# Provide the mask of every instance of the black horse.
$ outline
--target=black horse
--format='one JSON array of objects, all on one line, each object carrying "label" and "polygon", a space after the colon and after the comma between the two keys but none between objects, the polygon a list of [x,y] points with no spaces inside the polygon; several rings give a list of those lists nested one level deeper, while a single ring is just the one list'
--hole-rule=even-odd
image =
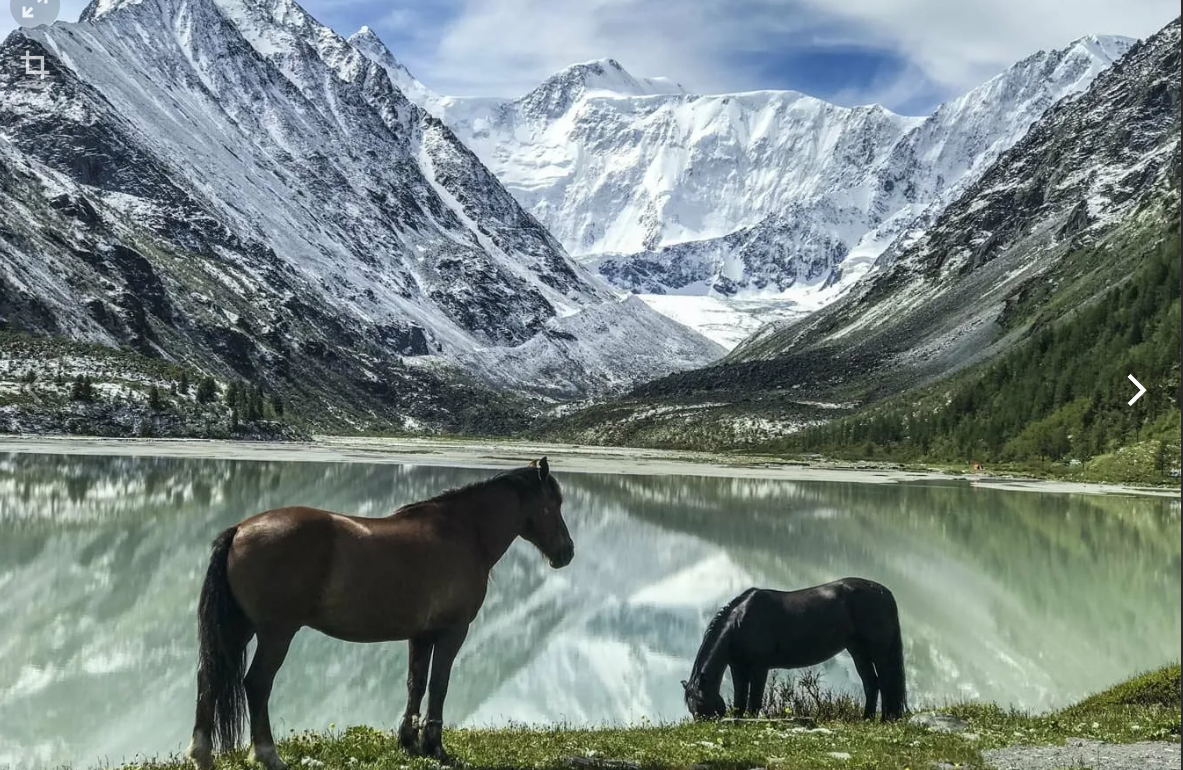
[{"label": "black horse", "polygon": [[687,708],[695,718],[718,718],[727,711],[720,690],[724,669],[730,667],[735,693],[734,705],[739,714],[760,712],[768,672],[772,669],[794,669],[820,664],[845,649],[851,654],[865,691],[864,718],[873,719],[881,691],[883,720],[900,719],[906,710],[906,689],[902,642],[896,602],[888,588],[870,580],[850,577],[817,586],[791,592],[752,588],[740,594],[718,612],[708,626],[694,662],[689,681],[682,681]]}]

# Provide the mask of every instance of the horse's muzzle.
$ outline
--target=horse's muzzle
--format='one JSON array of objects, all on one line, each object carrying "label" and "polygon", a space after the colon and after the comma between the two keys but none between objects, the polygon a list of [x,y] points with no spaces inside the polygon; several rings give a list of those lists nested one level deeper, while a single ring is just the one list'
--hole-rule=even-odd
[{"label": "horse's muzzle", "polygon": [[574,546],[573,542],[569,541],[560,551],[550,558],[550,564],[553,568],[557,569],[565,567],[570,564],[574,556]]}]

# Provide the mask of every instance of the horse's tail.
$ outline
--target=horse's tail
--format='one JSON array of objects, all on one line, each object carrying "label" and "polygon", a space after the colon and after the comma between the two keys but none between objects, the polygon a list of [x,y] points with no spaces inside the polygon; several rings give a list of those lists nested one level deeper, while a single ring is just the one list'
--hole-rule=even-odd
[{"label": "horse's tail", "polygon": [[212,704],[213,716],[212,741],[217,750],[227,750],[236,746],[241,736],[246,713],[246,702],[244,680],[249,622],[231,592],[227,574],[227,558],[238,527],[231,527],[219,534],[212,543],[212,553],[200,595],[198,611],[199,657],[198,667],[199,701],[206,699]]},{"label": "horse's tail", "polygon": [[907,710],[907,699],[906,676],[902,635],[899,622],[898,608],[894,599],[889,592],[890,606],[890,618],[892,626],[891,636],[884,653],[875,665],[882,696],[883,720],[894,720],[903,717]]}]

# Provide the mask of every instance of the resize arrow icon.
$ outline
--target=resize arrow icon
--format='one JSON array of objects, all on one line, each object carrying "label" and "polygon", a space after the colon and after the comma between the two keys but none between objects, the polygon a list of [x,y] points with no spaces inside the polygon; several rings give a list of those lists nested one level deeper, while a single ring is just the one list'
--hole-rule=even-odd
[{"label": "resize arrow icon", "polygon": [[33,8],[27,7],[22,6],[22,18],[33,18]]},{"label": "resize arrow icon", "polygon": [[1131,374],[1127,377],[1140,391],[1128,401],[1128,405],[1132,405],[1146,392],[1146,388]]}]

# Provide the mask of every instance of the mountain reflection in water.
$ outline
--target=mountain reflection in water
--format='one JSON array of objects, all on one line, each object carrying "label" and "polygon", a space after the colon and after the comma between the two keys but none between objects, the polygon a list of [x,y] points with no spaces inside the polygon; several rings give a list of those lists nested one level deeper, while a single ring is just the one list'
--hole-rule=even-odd
[{"label": "mountain reflection in water", "polygon": [[[445,715],[449,723],[557,722],[592,724],[683,719],[681,687],[709,616],[726,600],[750,585],[792,589],[852,574],[878,580],[893,589],[901,610],[912,705],[975,697],[1037,710],[1061,705],[1140,670],[1177,658],[1180,633],[1180,520],[1177,500],[987,490],[963,483],[874,484],[564,473],[560,464],[553,470],[565,489],[564,513],[577,545],[577,559],[566,569],[553,571],[532,547],[519,540],[494,571],[488,597],[456,664]],[[193,711],[197,596],[214,534],[250,514],[286,504],[305,504],[362,515],[385,515],[402,504],[487,476],[490,471],[412,466],[9,454],[0,459],[0,766],[87,765],[180,750],[187,741]],[[405,644],[347,644],[306,630],[299,635],[276,684],[271,711],[276,730],[395,724],[405,701]],[[830,686],[860,690],[846,654],[821,667]]]}]

